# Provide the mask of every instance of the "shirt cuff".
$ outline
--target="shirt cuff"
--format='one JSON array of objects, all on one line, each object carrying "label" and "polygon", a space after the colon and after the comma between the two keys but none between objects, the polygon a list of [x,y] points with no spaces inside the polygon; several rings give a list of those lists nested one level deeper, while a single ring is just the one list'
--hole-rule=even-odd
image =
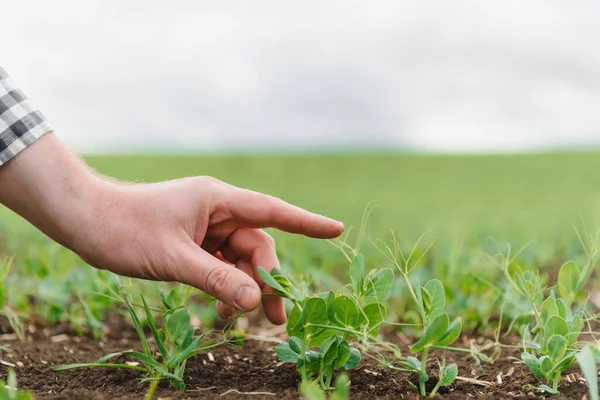
[{"label": "shirt cuff", "polygon": [[7,162],[42,136],[52,131],[44,116],[39,110],[33,109],[24,93],[16,87],[6,72],[0,66],[0,166]]}]

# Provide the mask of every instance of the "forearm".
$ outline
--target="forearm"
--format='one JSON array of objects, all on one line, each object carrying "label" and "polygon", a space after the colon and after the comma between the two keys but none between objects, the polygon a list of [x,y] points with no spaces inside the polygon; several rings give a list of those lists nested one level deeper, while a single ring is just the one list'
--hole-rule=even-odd
[{"label": "forearm", "polygon": [[100,178],[77,156],[67,148],[52,134],[46,134],[5,164],[0,167],[0,202],[26,219],[53,239],[69,248],[73,246],[73,239],[77,237],[77,232],[92,222],[95,206],[103,187],[109,183]]}]

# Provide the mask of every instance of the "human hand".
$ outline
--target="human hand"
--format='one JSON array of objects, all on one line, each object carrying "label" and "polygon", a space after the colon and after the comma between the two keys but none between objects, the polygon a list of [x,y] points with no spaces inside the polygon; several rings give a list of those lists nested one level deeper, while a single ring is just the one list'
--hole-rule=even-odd
[{"label": "human hand", "polygon": [[[126,185],[107,180],[92,173],[51,135],[46,135],[0,170],[0,182],[10,182],[10,171],[21,174],[21,179],[14,182],[10,196],[2,189],[0,200],[32,222],[52,238],[74,251],[88,264],[126,276],[163,281],[175,281],[190,285],[209,293],[218,299],[217,309],[221,317],[228,319],[236,309],[247,311],[257,308],[261,301],[261,293],[272,293],[272,289],[264,284],[256,272],[259,265],[268,271],[279,266],[273,239],[260,228],[269,227],[317,238],[334,238],[344,232],[342,223],[304,210],[273,197],[232,186],[209,177],[194,177],[159,183]],[[282,298],[265,296],[262,300],[267,318],[275,324],[283,324],[286,320]],[[28,159],[35,160],[35,151],[52,155],[48,166],[40,167],[43,158],[36,158],[37,173],[26,173]],[[33,211],[24,205],[28,202],[41,202],[40,210]],[[37,191],[43,193],[43,199],[35,199]]]}]

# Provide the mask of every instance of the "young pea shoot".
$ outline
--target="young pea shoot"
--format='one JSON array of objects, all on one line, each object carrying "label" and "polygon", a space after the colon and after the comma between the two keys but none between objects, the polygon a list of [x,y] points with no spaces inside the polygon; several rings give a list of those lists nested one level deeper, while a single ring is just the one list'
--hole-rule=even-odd
[{"label": "young pea shoot", "polygon": [[[135,310],[130,296],[121,290],[121,296],[127,307],[135,329],[140,339],[143,352],[133,351],[126,351],[109,354],[91,363],[62,365],[53,367],[56,371],[78,368],[91,368],[106,367],[134,369],[145,373],[144,381],[155,381],[165,379],[177,390],[185,390],[183,377],[187,360],[199,353],[220,344],[208,339],[206,334],[195,335],[195,330],[190,324],[190,318],[188,312],[184,307],[173,304],[174,296],[172,292],[168,296],[162,295],[163,310],[161,314],[162,328],[157,328],[151,309],[142,295],[141,298],[146,319],[158,351],[157,355],[150,347],[138,315]],[[141,365],[111,363],[108,361],[122,355],[131,356],[139,361]]]},{"label": "young pea shoot", "polygon": [[331,383],[336,371],[353,369],[360,362],[361,356],[359,349],[350,346],[348,339],[354,338],[365,342],[374,337],[386,317],[386,310],[381,302],[387,295],[393,282],[393,273],[390,269],[375,270],[364,276],[364,257],[359,253],[352,261],[350,267],[351,286],[337,295],[334,291],[326,292],[311,296],[305,295],[286,277],[276,268],[270,274],[262,268],[258,268],[261,278],[281,296],[290,300],[294,306],[288,318],[287,329],[289,340],[276,346],[275,351],[281,361],[295,363],[302,377],[302,384],[304,388],[311,387],[311,379],[325,391],[332,390]]}]

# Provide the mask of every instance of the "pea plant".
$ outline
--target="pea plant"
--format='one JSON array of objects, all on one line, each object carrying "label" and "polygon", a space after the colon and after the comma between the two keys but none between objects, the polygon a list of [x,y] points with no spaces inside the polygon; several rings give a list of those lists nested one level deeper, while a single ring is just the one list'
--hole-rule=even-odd
[{"label": "pea plant", "polygon": [[[190,318],[186,308],[174,303],[175,295],[172,291],[168,294],[161,293],[162,310],[161,314],[162,328],[158,328],[151,309],[142,294],[141,298],[145,317],[158,351],[158,355],[150,346],[148,339],[143,329],[140,317],[136,312],[131,297],[121,289],[121,297],[129,312],[134,327],[139,337],[143,352],[133,351],[125,351],[108,354],[92,363],[71,364],[52,367],[56,371],[78,368],[95,368],[102,367],[134,369],[146,373],[142,381],[154,381],[154,389],[159,381],[165,379],[177,390],[185,390],[183,377],[187,360],[197,354],[220,344],[213,340],[209,340],[206,334],[196,335],[195,329],[190,324]],[[110,360],[123,355],[132,357],[139,362],[133,363],[111,363]]]},{"label": "pea plant", "polygon": [[553,289],[545,298],[546,287],[542,285],[539,275],[531,271],[524,271],[519,267],[513,264],[506,268],[506,274],[516,291],[525,297],[530,303],[534,326],[522,325],[521,332],[523,339],[523,350],[521,354],[521,361],[539,378],[544,380],[553,386],[542,384],[536,389],[553,394],[559,394],[558,387],[563,372],[577,362],[578,351],[576,344],[587,319],[583,311],[573,312],[571,306],[573,300],[583,286],[588,276],[588,267],[581,268],[573,262],[567,262],[560,268],[557,287],[558,297]]},{"label": "pea plant", "polygon": [[[418,390],[421,397],[426,395],[426,383],[431,379],[427,367],[429,359],[429,350],[434,349],[457,351],[466,351],[464,349],[449,347],[460,335],[462,328],[462,318],[457,318],[452,321],[446,311],[446,298],[444,285],[438,279],[431,279],[422,286],[418,283],[414,284],[410,281],[410,276],[431,247],[433,243],[422,252],[419,258],[413,261],[416,248],[423,236],[417,242],[408,256],[403,253],[394,237],[393,247],[386,246],[380,250],[398,269],[415,304],[421,321],[422,333],[416,343],[411,346],[410,351],[417,354],[420,358],[410,356],[400,361],[401,370],[417,374],[419,386]],[[439,373],[437,383],[431,392],[429,397],[434,397],[439,389],[443,386],[448,386],[454,382],[458,374],[457,364],[446,365],[445,360],[437,361]],[[475,351],[471,351],[472,355],[477,356]]]},{"label": "pea plant", "polygon": [[350,264],[350,273],[351,283],[337,293],[330,291],[308,296],[306,284],[302,291],[277,269],[273,269],[270,274],[263,268],[259,268],[259,274],[266,283],[277,291],[277,295],[290,300],[293,306],[288,318],[287,329],[289,340],[276,346],[274,350],[281,361],[296,364],[301,377],[303,387],[311,387],[310,382],[316,382],[324,392],[331,390],[331,383],[335,374],[339,371],[351,369],[358,365],[361,359],[360,349],[350,346],[349,339],[355,339],[365,344],[375,339],[380,326],[384,323],[386,316],[386,309],[382,302],[390,290],[393,279],[393,272],[388,268],[373,270],[366,275],[364,269],[364,258],[362,254],[357,254]]}]

